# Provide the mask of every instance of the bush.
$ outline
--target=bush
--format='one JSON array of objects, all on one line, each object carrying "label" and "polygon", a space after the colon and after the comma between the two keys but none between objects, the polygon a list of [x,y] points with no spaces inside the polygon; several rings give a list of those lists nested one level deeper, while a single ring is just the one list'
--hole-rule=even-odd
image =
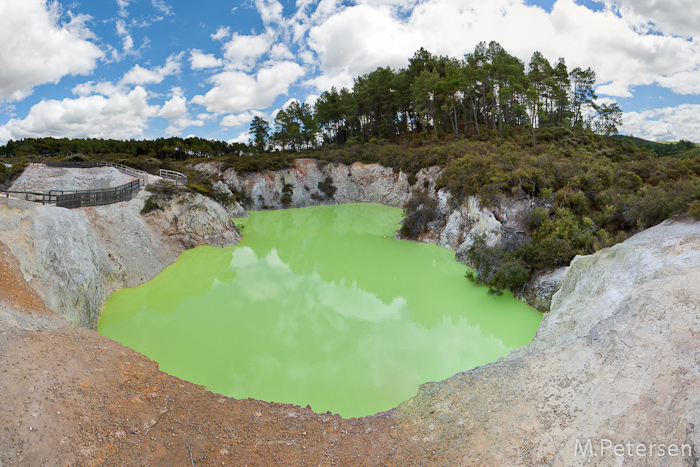
[{"label": "bush", "polygon": [[700,200],[696,200],[689,204],[688,215],[692,217],[696,220],[700,221]]},{"label": "bush", "polygon": [[489,294],[496,295],[501,295],[504,290],[516,290],[520,288],[529,280],[530,275],[527,264],[518,255],[518,248],[516,243],[506,246],[498,246],[490,247],[486,245],[486,234],[479,234],[474,237],[472,243],[465,253],[469,265],[473,270],[467,272],[465,276],[472,282],[489,286]]},{"label": "bush", "polygon": [[335,193],[338,189],[333,184],[333,179],[328,175],[323,181],[318,183],[318,189],[324,194],[326,199],[328,200],[333,198]]},{"label": "bush", "polygon": [[185,189],[181,187],[170,181],[165,180],[161,180],[156,183],[150,184],[145,187],[145,190],[153,194],[150,198],[154,198],[154,200],[172,200],[172,198],[186,191]]},{"label": "bush", "polygon": [[0,189],[8,189],[12,184],[23,172],[27,166],[27,162],[15,162],[12,166],[8,168],[4,164],[0,163]]},{"label": "bush", "polygon": [[282,194],[280,201],[284,207],[289,207],[290,204],[291,206],[292,201],[293,189],[293,185],[288,183],[284,183]]},{"label": "bush", "polygon": [[152,184],[146,186],[145,190],[152,194],[147,198],[141,211],[141,214],[145,214],[157,210],[162,210],[167,202],[171,201],[174,197],[187,191],[185,188],[181,187],[170,181],[165,180],[161,180],[156,183]]},{"label": "bush", "polygon": [[162,210],[163,208],[160,203],[157,202],[157,197],[153,195],[152,196],[151,196],[145,201],[144,206],[140,212],[142,213],[140,214],[144,214],[157,210]]},{"label": "bush", "polygon": [[437,200],[424,190],[414,190],[404,207],[404,217],[403,224],[400,230],[401,235],[406,238],[416,238],[421,234],[426,232],[429,223],[437,218],[438,214],[437,207]]}]

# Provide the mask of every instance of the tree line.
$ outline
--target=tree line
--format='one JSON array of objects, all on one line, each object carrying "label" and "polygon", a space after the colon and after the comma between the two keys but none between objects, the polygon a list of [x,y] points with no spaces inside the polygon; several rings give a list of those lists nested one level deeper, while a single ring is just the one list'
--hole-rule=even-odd
[{"label": "tree line", "polygon": [[11,140],[4,146],[0,146],[0,155],[11,156],[40,156],[44,157],[67,156],[78,154],[95,154],[104,155],[121,154],[134,157],[149,157],[159,159],[166,159],[183,160],[193,157],[210,157],[238,155],[248,151],[247,145],[238,143],[230,143],[193,137],[183,139],[178,137],[160,138],[153,140],[134,140],[94,139],[90,138],[82,139],[74,139],[45,137],[47,138],[29,138],[16,141]]},{"label": "tree line", "polygon": [[458,136],[470,133],[480,136],[487,132],[506,138],[515,126],[532,132],[532,145],[536,144],[535,129],[555,126],[582,130],[587,128],[604,135],[616,134],[623,115],[617,104],[597,104],[594,90],[596,79],[594,70],[577,67],[569,71],[562,57],[552,64],[539,52],[534,53],[527,66],[496,42],[481,42],[462,59],[434,55],[422,48],[410,58],[408,67],[397,70],[385,67],[357,77],[352,88],[332,89],[321,94],[313,105],[294,101],[286,108],[279,111],[272,123],[255,116],[250,128],[251,148],[258,152],[278,148],[297,151],[325,144],[341,145],[349,141],[387,139],[411,133],[420,133],[430,140],[449,133]]}]

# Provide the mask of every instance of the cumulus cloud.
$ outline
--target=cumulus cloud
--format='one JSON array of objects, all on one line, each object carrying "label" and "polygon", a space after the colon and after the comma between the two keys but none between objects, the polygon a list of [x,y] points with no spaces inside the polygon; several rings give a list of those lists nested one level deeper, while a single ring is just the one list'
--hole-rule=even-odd
[{"label": "cumulus cloud", "polygon": [[169,121],[170,125],[165,130],[166,133],[172,135],[180,135],[184,129],[194,126],[200,127],[204,125],[204,121],[198,118],[192,119],[188,111],[187,99],[184,95],[183,89],[179,87],[173,87],[171,90],[171,98],[163,104],[158,113],[158,116]]},{"label": "cumulus cloud", "polygon": [[216,32],[216,33],[210,35],[210,36],[213,40],[217,40],[221,41],[230,36],[230,27],[219,27]]},{"label": "cumulus cloud", "polygon": [[95,35],[85,26],[90,17],[83,15],[69,15],[70,20],[66,22],[59,5],[40,0],[24,0],[20,1],[3,1],[0,11],[0,101],[19,101],[31,94],[36,86],[46,83],[57,82],[66,75],[85,75],[93,72],[97,62],[105,54],[91,40]]},{"label": "cumulus cloud", "polygon": [[273,41],[274,32],[269,31],[259,35],[241,35],[234,33],[229,41],[224,46],[224,57],[231,68],[239,69],[249,69],[255,66],[258,58],[270,51]]},{"label": "cumulus cloud", "polygon": [[638,112],[626,112],[623,117],[623,124],[619,130],[623,133],[633,135],[656,141],[677,141],[681,139],[696,141],[700,138],[700,120],[698,116],[700,112],[700,105],[694,104],[683,104],[678,106],[655,109]]},{"label": "cumulus cloud", "polygon": [[234,138],[227,141],[230,144],[240,143],[243,144],[247,144],[250,142],[251,138],[250,134],[246,132]]},{"label": "cumulus cloud", "polygon": [[664,34],[681,36],[689,38],[696,37],[700,34],[700,11],[696,0],[674,0],[670,2],[654,0],[598,0],[603,2],[609,7],[615,9],[632,24],[638,27],[660,32]]},{"label": "cumulus cloud", "polygon": [[207,54],[203,53],[201,49],[192,49],[190,52],[190,56],[189,60],[191,69],[196,70],[204,69],[221,67],[223,64],[223,60],[215,57],[214,54]]},{"label": "cumulus cloud", "polygon": [[52,100],[45,100],[33,105],[25,119],[12,119],[0,128],[0,138],[5,142],[10,138],[15,139],[35,137],[102,138],[125,139],[142,136],[147,129],[149,119],[157,115],[159,107],[148,104],[148,93],[143,87],[138,86],[129,91],[115,92],[109,96],[97,95],[85,95],[74,99]]},{"label": "cumulus cloud", "polygon": [[241,127],[251,122],[256,116],[258,117],[265,118],[265,113],[258,111],[250,111],[235,115],[228,115],[223,118],[220,123],[222,127],[233,128],[237,127]]},{"label": "cumulus cloud", "polygon": [[283,5],[277,0],[255,0],[254,3],[256,8],[260,14],[261,18],[265,24],[272,24],[276,23],[279,24],[283,22]]},{"label": "cumulus cloud", "polygon": [[169,121],[173,121],[181,118],[187,113],[187,99],[184,97],[182,88],[176,87],[171,90],[172,96],[161,108],[157,115]]},{"label": "cumulus cloud", "polygon": [[240,71],[224,71],[209,78],[214,87],[204,95],[197,95],[192,98],[192,102],[205,106],[208,112],[239,114],[252,109],[263,109],[269,107],[279,95],[286,94],[292,84],[304,75],[304,70],[299,64],[288,61],[283,61],[270,64],[261,69],[253,76]]},{"label": "cumulus cloud", "polygon": [[125,84],[140,84],[140,85],[161,83],[167,76],[172,75],[179,74],[181,70],[181,62],[184,52],[170,55],[167,59],[165,65],[158,67],[149,68],[144,68],[137,64],[123,76],[121,83]]}]

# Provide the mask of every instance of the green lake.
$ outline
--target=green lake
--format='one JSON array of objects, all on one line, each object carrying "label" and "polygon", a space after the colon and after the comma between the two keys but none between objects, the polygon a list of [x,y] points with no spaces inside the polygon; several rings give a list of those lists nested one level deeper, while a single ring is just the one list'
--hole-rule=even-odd
[{"label": "green lake", "polygon": [[466,267],[454,261],[454,252],[437,246],[393,239],[402,210],[374,204],[348,204],[252,213],[250,217],[239,221],[244,227],[242,241],[234,248],[199,247],[182,254],[178,260],[145,285],[115,292],[107,301],[98,326],[98,332],[142,353],[160,364],[161,370],[227,396],[311,406],[315,412],[332,412],[347,417],[363,416],[387,410],[415,395],[420,384],[444,379],[454,374],[490,362],[531,341],[543,315],[506,294],[496,298],[465,280]]}]

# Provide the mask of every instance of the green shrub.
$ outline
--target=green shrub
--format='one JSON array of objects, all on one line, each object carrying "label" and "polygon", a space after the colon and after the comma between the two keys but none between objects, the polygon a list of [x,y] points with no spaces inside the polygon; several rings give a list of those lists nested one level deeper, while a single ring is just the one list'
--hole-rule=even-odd
[{"label": "green shrub", "polygon": [[414,190],[411,196],[404,206],[404,218],[402,226],[400,230],[401,235],[406,238],[416,238],[421,234],[426,232],[430,222],[437,218],[438,214],[437,207],[437,200],[424,190]]},{"label": "green shrub", "polygon": [[141,214],[146,214],[153,211],[158,210],[162,210],[163,208],[159,202],[158,204],[157,197],[153,195],[147,198],[141,211],[140,210]]},{"label": "green shrub", "polygon": [[292,201],[293,191],[293,185],[285,182],[282,191],[282,195],[280,200],[283,206],[288,208],[290,204],[291,205]]},{"label": "green shrub", "polygon": [[7,168],[4,164],[0,163],[0,189],[8,189],[12,184],[23,172],[27,166],[27,163],[23,161],[13,162],[13,166]]},{"label": "green shrub", "polygon": [[696,200],[689,204],[688,215],[692,217],[696,220],[700,221],[700,200]]},{"label": "green shrub", "polygon": [[474,235],[472,243],[465,253],[468,264],[473,270],[467,272],[466,277],[472,282],[489,286],[489,293],[493,295],[501,295],[504,290],[519,290],[529,279],[530,275],[527,264],[518,256],[518,248],[516,243],[508,245],[491,247],[486,245],[486,234]]},{"label": "green shrub", "polygon": [[328,200],[333,198],[335,193],[338,189],[333,184],[333,179],[329,176],[322,181],[318,183],[318,189],[324,194],[326,199]]}]

